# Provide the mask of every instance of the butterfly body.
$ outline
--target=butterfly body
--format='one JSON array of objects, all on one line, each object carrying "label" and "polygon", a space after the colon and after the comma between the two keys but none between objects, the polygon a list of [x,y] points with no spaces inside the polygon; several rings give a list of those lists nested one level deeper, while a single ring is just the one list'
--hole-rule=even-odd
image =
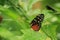
[{"label": "butterfly body", "polygon": [[32,20],[31,24],[31,28],[36,31],[37,31],[41,28],[41,24],[44,18],[44,14],[40,14],[38,15]]}]

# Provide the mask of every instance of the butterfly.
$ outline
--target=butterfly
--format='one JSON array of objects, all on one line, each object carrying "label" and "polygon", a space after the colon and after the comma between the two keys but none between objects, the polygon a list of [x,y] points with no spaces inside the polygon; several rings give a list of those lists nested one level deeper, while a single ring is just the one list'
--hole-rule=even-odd
[{"label": "butterfly", "polygon": [[35,31],[39,31],[41,27],[42,22],[44,18],[44,14],[40,14],[38,15],[32,20],[31,24],[31,28]]},{"label": "butterfly", "polygon": [[0,23],[1,23],[3,18],[2,17],[1,15],[0,17]]}]

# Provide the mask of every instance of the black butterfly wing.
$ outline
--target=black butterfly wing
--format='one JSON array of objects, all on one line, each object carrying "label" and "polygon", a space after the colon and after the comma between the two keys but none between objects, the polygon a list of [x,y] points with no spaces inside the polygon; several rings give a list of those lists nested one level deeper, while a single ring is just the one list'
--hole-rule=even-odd
[{"label": "black butterfly wing", "polygon": [[38,15],[32,20],[31,24],[31,28],[36,31],[37,31],[41,28],[41,24],[44,18],[44,14],[40,14]]}]

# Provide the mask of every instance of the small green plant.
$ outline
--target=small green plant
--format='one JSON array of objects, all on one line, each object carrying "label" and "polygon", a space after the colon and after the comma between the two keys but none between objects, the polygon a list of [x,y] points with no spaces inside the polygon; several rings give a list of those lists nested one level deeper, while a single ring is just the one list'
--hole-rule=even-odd
[{"label": "small green plant", "polygon": [[[2,16],[2,20],[0,24],[0,40],[57,40],[57,35],[56,34],[58,33],[56,32],[56,27],[58,29],[59,26],[60,20],[59,18],[60,18],[60,15],[56,15],[57,12],[55,13],[53,12],[54,11],[48,10],[45,7],[48,3],[49,5],[53,5],[49,3],[49,1],[43,0],[43,1],[39,1],[39,0],[0,0],[0,16]],[[44,21],[42,22],[42,26],[40,30],[37,32],[31,29],[31,25],[30,25],[30,22],[36,17],[36,15],[41,14],[41,13],[45,15],[45,17],[44,17]],[[35,7],[37,5],[38,6],[38,3],[37,4],[34,4],[39,1],[40,2],[39,5],[40,5],[38,8],[37,7]],[[42,12],[41,9],[39,8],[40,6],[44,6],[42,7]],[[40,5],[41,2],[43,3],[43,5]],[[56,10],[60,10],[60,9],[55,8]],[[44,3],[46,3],[45,5]],[[54,3],[56,3],[54,2]],[[47,2],[47,3],[46,2]],[[37,9],[36,9],[37,8]],[[59,30],[58,31],[59,31]]]}]

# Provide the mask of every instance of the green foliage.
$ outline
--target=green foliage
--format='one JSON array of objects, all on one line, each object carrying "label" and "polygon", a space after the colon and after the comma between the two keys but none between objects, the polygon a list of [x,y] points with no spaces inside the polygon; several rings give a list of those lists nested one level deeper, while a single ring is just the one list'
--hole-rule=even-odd
[{"label": "green foliage", "polygon": [[[40,1],[38,0],[0,0],[0,17],[1,15],[3,19],[1,23],[0,24],[0,40],[57,40],[57,34],[60,33],[60,27],[59,29],[60,23],[60,15],[57,14],[59,11],[60,14],[59,10],[60,10],[60,9],[58,9],[54,6],[53,6],[58,12],[56,12],[54,13],[53,11],[47,10],[45,6],[48,4],[52,6],[53,5],[55,4],[55,1],[54,4],[50,4],[49,1],[45,0],[42,1],[43,5],[42,5],[44,8],[41,13],[41,9],[32,10],[32,7],[35,2]],[[40,14],[43,13],[45,15],[44,20],[42,23],[42,26],[40,30],[36,32],[37,31],[31,30],[30,22],[34,19],[34,17],[39,14]],[[58,0],[56,0],[56,3],[59,3],[58,2]],[[21,2],[20,3],[20,1],[21,1]],[[47,4],[44,4],[45,3]],[[58,36],[58,38],[59,38],[59,37]]]}]

